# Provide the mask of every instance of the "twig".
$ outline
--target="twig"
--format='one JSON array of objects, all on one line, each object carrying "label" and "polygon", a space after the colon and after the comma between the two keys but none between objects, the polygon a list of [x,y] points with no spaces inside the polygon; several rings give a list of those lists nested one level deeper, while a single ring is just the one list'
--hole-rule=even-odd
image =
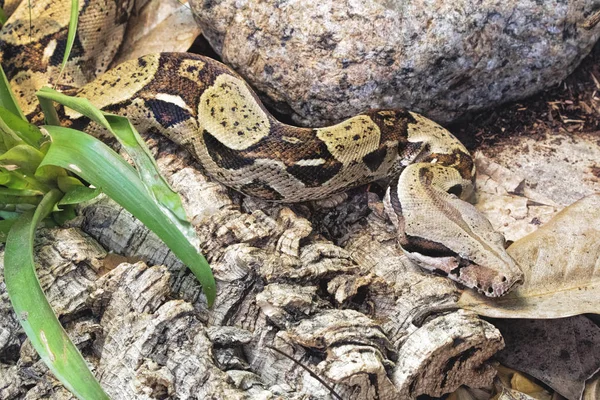
[{"label": "twig", "polygon": [[286,357],[301,367],[305,370],[314,378],[318,381],[326,388],[330,391],[331,394],[339,400],[343,400],[343,398],[328,384],[309,368],[296,360],[292,357],[284,352],[270,345],[264,346],[277,352],[282,355]]},{"label": "twig", "polygon": [[600,90],[600,83],[593,73],[594,72],[590,72],[591,75],[598,90],[599,88]]}]

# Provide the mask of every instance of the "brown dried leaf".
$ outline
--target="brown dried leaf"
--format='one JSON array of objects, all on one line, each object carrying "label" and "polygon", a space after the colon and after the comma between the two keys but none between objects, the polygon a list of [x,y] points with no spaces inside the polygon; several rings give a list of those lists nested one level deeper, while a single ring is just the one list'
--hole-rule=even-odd
[{"label": "brown dried leaf", "polygon": [[[501,363],[517,370],[522,371],[540,380],[570,400],[579,400],[583,394],[586,380],[600,369],[600,328],[587,318],[583,316],[572,317],[553,320],[501,320],[493,321],[495,326],[500,330],[505,340],[506,348],[495,356]],[[543,389],[519,373],[515,373],[511,378],[511,387],[538,399],[542,398]],[[551,398],[548,393],[546,399]]]},{"label": "brown dried leaf", "polygon": [[596,400],[600,399],[600,374],[597,374],[596,376],[589,380],[586,384],[583,395],[582,400]]},{"label": "brown dried leaf", "polygon": [[494,398],[494,400],[498,400],[504,391],[509,391],[513,390],[532,397],[537,400],[550,400],[553,398],[552,394],[517,370],[509,368],[501,364],[496,367],[497,373],[495,384],[498,393]]},{"label": "brown dried leaf", "polygon": [[535,231],[541,223],[547,222],[562,208],[551,200],[529,187],[524,178],[490,159],[481,152],[476,152],[475,157],[477,172],[477,209],[489,219],[495,230],[502,233],[507,240],[515,241]]},{"label": "brown dried leaf", "polygon": [[536,400],[536,398],[530,396],[524,393],[520,392],[516,390],[508,389],[503,389],[502,393],[500,395],[497,399],[498,400]]},{"label": "brown dried leaf", "polygon": [[151,53],[168,52],[183,52],[187,51],[197,36],[202,32],[195,22],[189,5],[175,0],[151,0],[144,6],[136,16],[130,19],[127,33],[120,52],[113,65]]},{"label": "brown dried leaf", "polygon": [[481,315],[499,318],[560,318],[585,313],[600,313],[600,225],[600,194],[593,194],[578,201],[557,214],[552,220],[533,233],[519,240],[509,247],[508,251],[521,267],[525,275],[525,283],[504,297],[495,299],[485,298],[471,291],[463,291],[458,303],[460,307],[474,311]]}]

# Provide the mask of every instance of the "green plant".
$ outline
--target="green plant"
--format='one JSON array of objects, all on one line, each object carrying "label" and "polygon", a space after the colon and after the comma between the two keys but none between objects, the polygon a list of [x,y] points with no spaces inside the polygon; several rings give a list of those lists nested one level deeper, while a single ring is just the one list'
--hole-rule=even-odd
[{"label": "green plant", "polygon": [[[215,296],[215,282],[207,262],[198,251],[198,240],[194,230],[187,220],[179,197],[169,186],[159,173],[157,166],[140,135],[126,118],[102,112],[85,99],[68,97],[49,88],[43,88],[37,93],[47,125],[38,127],[28,122],[15,100],[4,72],[0,67],[0,241],[5,241],[4,278],[7,290],[18,319],[39,355],[59,380],[80,399],[104,399],[108,398],[60,324],[47,301],[36,277],[33,253],[35,231],[38,226],[56,226],[75,216],[75,205],[92,199],[102,191],[129,211],[160,237],[169,247],[192,271],[201,283],[209,305],[213,303]],[[58,126],[59,119],[54,106],[54,101],[73,109],[99,124],[115,135],[134,163],[133,167],[103,143],[83,132]],[[76,23],[71,22],[68,41],[72,44]],[[77,19],[77,0],[73,0],[72,19]],[[68,59],[68,50],[62,64]]]},{"label": "green plant", "polygon": [[4,24],[6,22],[7,18],[5,11],[0,7],[0,26]]}]

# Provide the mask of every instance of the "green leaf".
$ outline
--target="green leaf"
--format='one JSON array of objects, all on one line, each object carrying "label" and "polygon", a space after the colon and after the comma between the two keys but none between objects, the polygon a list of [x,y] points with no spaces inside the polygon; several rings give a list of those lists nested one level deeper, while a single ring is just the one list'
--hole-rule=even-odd
[{"label": "green leaf", "polygon": [[[60,126],[60,119],[52,101],[38,96],[38,100],[44,115],[44,119],[46,124],[51,125]],[[45,87],[41,89],[48,89],[53,90]]]},{"label": "green leaf", "polygon": [[93,189],[83,185],[78,187],[73,187],[71,190],[67,191],[63,197],[58,204],[61,205],[72,205],[77,204],[94,199],[96,197],[102,192],[99,188]]},{"label": "green leaf", "polygon": [[[22,211],[15,211],[16,207],[15,205],[8,205],[0,204],[0,218],[8,220],[11,220],[16,219],[20,217],[22,213]],[[30,211],[28,210],[22,210],[25,211]]]},{"label": "green leaf", "polygon": [[21,189],[15,189],[0,187],[0,204],[37,204],[40,202],[43,192],[35,190]]},{"label": "green leaf", "polygon": [[82,182],[76,177],[72,176],[64,176],[57,178],[57,180],[58,188],[65,193],[69,192],[70,191],[75,188],[84,186]]},{"label": "green leaf", "polygon": [[26,122],[26,119],[16,100],[13,93],[11,89],[7,78],[1,66],[0,67],[0,106],[1,106],[7,109],[12,113],[20,117]]},{"label": "green leaf", "polygon": [[0,243],[5,243],[7,239],[8,234],[10,230],[14,224],[16,220],[17,219],[10,219],[6,220],[0,220]]},{"label": "green leaf", "polygon": [[11,171],[4,168],[0,167],[0,185],[2,185],[12,189],[26,189],[37,190],[41,192],[45,193],[50,190],[50,187],[39,181],[32,176],[28,176],[19,171],[20,170]]},{"label": "green leaf", "polygon": [[15,165],[19,167],[24,174],[34,174],[39,165],[44,157],[43,153],[31,146],[26,144],[22,144],[20,145],[16,145],[0,156],[0,165],[6,166]]},{"label": "green leaf", "polygon": [[209,305],[214,301],[216,289],[214,278],[206,260],[198,251],[195,237],[190,241],[189,231],[194,231],[188,221],[184,223],[166,211],[147,190],[134,168],[102,142],[82,132],[62,127],[45,126],[52,138],[52,143],[41,165],[56,165],[71,171],[101,190],[131,213],[160,237],[179,259],[190,268],[202,285]]},{"label": "green leaf", "polygon": [[6,22],[8,18],[4,10],[0,6],[0,25],[4,25]]},{"label": "green leaf", "polygon": [[[55,91],[49,88],[42,88],[36,94],[41,102],[50,100],[55,101],[82,114],[102,126],[114,135],[130,156],[137,168],[142,180],[161,205],[165,207],[179,219],[183,222],[187,222],[185,212],[179,196],[168,184],[161,175],[157,165],[145,143],[139,134],[127,118],[103,112],[86,99],[82,98],[71,97]],[[190,238],[195,236],[192,232],[188,232]]]},{"label": "green leaf", "polygon": [[38,127],[22,119],[4,107],[0,106],[0,118],[7,127],[19,138],[26,143],[38,149],[39,149],[41,144],[44,140],[43,135]]},{"label": "green leaf", "polygon": [[164,179],[160,173],[157,164],[142,138],[128,119],[117,115],[104,114],[111,127],[114,134],[119,140],[123,147],[131,157],[135,164],[143,182],[147,185],[158,201],[178,218],[183,221],[187,221],[187,217],[179,196]]},{"label": "green leaf", "polygon": [[61,65],[60,74],[61,76],[63,72],[70,55],[75,38],[76,34],[78,21],[79,11],[79,0],[72,0],[71,3],[70,19],[69,22],[68,34],[65,51]]},{"label": "green leaf", "polygon": [[0,187],[0,194],[2,195],[13,196],[40,196],[44,194],[42,191],[30,189],[16,189]]},{"label": "green leaf", "polygon": [[60,211],[56,211],[52,213],[52,218],[54,222],[58,225],[64,225],[68,221],[73,219],[77,216],[75,212],[75,205],[65,205],[67,206],[61,207]]},{"label": "green leaf", "polygon": [[4,260],[4,276],[7,291],[18,319],[32,344],[43,361],[63,384],[80,399],[93,400],[105,400],[109,399],[88,368],[86,362],[66,334],[45,297],[35,273],[35,267],[33,255],[34,236],[37,225],[51,212],[63,193],[56,189],[46,194],[37,209],[24,213],[14,224],[7,237]]},{"label": "green leaf", "polygon": [[23,142],[19,137],[19,135],[11,128],[7,125],[0,114],[0,127],[1,139],[2,139],[0,143],[2,148],[2,153],[6,152],[9,149]]},{"label": "green leaf", "polygon": [[67,176],[67,172],[65,169],[55,166],[45,165],[38,168],[35,172],[34,176],[38,181],[48,185],[56,186],[56,183],[59,178]]}]

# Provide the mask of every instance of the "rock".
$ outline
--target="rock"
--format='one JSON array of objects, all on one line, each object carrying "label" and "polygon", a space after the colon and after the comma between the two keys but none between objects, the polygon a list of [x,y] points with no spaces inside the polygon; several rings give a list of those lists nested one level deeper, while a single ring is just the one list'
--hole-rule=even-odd
[{"label": "rock", "polygon": [[243,0],[191,0],[192,8],[206,37],[225,62],[232,66],[256,88],[268,96],[273,107],[279,111],[290,114],[297,123],[305,125],[322,125],[335,122],[369,108],[402,107],[420,112],[442,123],[452,121],[466,113],[528,96],[560,82],[575,68],[600,36],[600,24],[596,24],[600,0],[506,0],[460,0],[449,2],[386,0],[371,1],[295,0],[249,3]]}]

